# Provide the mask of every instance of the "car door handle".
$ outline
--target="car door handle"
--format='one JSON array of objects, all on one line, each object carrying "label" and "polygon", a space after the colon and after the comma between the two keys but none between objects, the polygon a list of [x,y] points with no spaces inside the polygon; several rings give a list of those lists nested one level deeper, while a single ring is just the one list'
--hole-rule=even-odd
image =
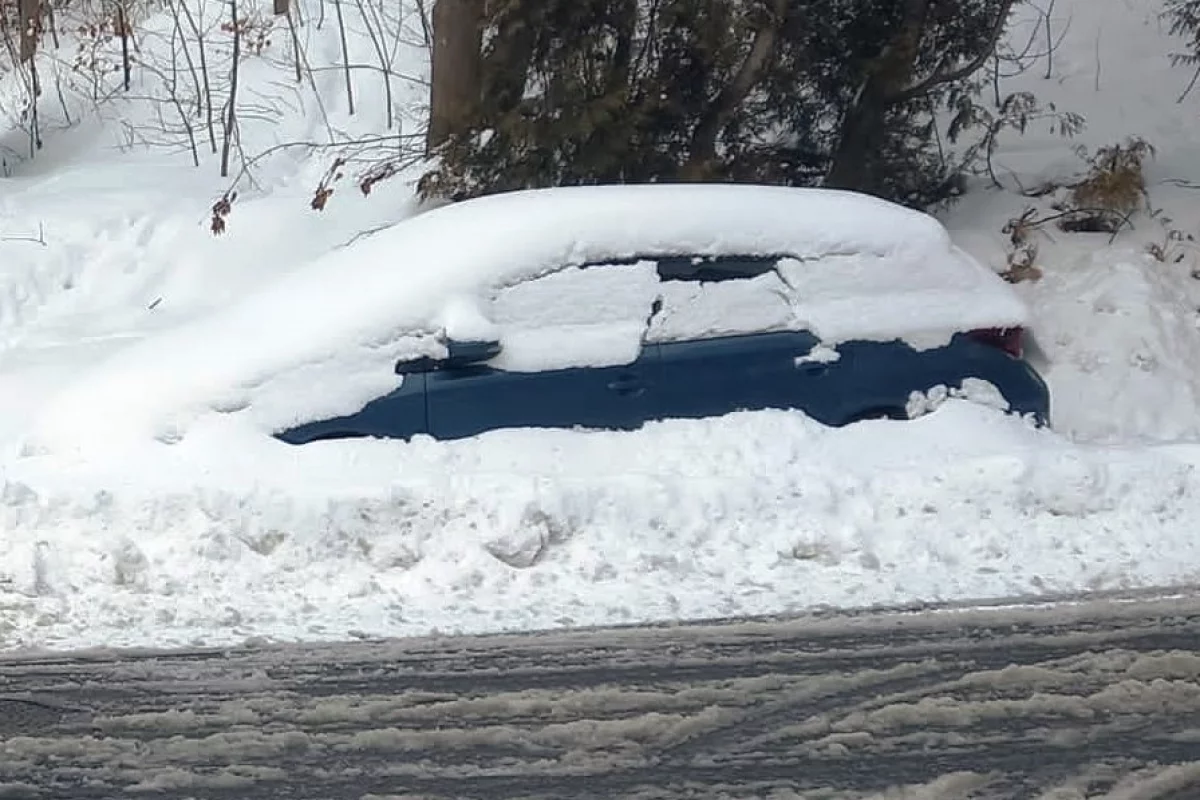
[{"label": "car door handle", "polygon": [[607,388],[621,395],[628,396],[639,396],[645,393],[646,389],[645,385],[640,379],[630,376],[615,379],[607,384]]}]

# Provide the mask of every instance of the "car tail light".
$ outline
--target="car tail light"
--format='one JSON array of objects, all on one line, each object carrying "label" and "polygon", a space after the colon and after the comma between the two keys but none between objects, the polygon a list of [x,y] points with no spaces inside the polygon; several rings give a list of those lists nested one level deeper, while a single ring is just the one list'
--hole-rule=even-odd
[{"label": "car tail light", "polygon": [[998,328],[980,329],[969,332],[970,337],[980,342],[1000,349],[1016,358],[1021,358],[1023,354],[1023,339],[1024,329],[1020,327],[1012,327],[1010,328]]}]

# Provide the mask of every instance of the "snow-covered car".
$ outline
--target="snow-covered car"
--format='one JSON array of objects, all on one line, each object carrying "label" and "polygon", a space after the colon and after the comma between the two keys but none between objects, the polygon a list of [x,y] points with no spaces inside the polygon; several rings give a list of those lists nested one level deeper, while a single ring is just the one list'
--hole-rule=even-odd
[{"label": "snow-covered car", "polygon": [[[431,211],[395,227],[399,240],[422,247],[397,246],[395,269],[450,270],[480,276],[440,297],[439,311],[417,327],[392,367],[400,384],[345,413],[308,418],[275,433],[290,444],[349,437],[409,438],[420,433],[451,440],[505,427],[634,429],[651,419],[712,417],[740,410],[795,409],[835,426],[875,417],[904,418],[927,407],[924,398],[958,392],[973,394],[1044,424],[1049,415],[1047,386],[1021,355],[1026,308],[1005,281],[952,245],[944,228],[930,217],[872,198],[843,192],[739,185],[656,185],[540,190],[493,196]],[[444,264],[413,262],[413,252],[443,258]]]},{"label": "snow-covered car", "polygon": [[[1046,387],[1018,353],[1028,310],[1009,284],[954,246],[945,228],[932,217],[867,196],[846,192],[761,186],[681,184],[566,188],[501,194],[424,211],[294,267],[220,306],[129,342],[78,375],[43,405],[19,446],[27,454],[63,451],[105,454],[141,443],[198,443],[250,452],[251,441],[275,438],[295,444],[336,437],[461,437],[489,429],[512,426],[630,428],[647,419],[716,415],[741,409],[795,408],[833,426],[866,417],[924,412],[955,391],[1045,421],[1049,404]],[[154,312],[170,313],[170,299]]]}]

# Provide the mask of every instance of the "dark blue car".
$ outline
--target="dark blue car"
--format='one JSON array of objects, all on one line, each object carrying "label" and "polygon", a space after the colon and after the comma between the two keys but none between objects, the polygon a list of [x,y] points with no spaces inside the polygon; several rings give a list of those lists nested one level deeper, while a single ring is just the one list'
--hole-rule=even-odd
[{"label": "dark blue car", "polygon": [[[746,330],[746,308],[741,309],[742,322],[723,328],[711,325],[712,312],[688,334],[689,315],[699,318],[702,301],[771,278],[779,259],[771,257],[706,258],[676,257],[637,262],[641,268],[654,270],[660,289],[642,312],[632,307],[629,313],[647,313],[634,358],[618,364],[555,367],[553,361],[534,369],[504,368],[506,330],[513,330],[512,347],[520,347],[520,334],[545,323],[547,305],[557,316],[613,318],[614,287],[635,283],[616,271],[631,265],[595,265],[575,269],[567,281],[556,277],[554,303],[545,303],[530,292],[497,300],[497,315],[524,330],[499,325],[497,338],[444,339],[445,357],[401,360],[394,370],[404,377],[398,389],[345,416],[311,422],[277,433],[278,439],[295,444],[349,437],[409,438],[420,433],[451,440],[503,428],[552,428],[635,429],[648,420],[713,417],[740,410],[797,409],[832,427],[872,418],[907,418],[910,397],[939,386],[955,388],[971,377],[993,384],[1013,412],[1046,423],[1050,411],[1047,386],[1021,355],[1021,329],[961,331],[942,347],[917,350],[902,341],[848,341],[831,350],[806,330]],[[548,330],[549,347],[569,351],[574,333],[585,329],[577,325]],[[674,321],[675,336],[654,336],[659,318]],[[603,275],[608,279],[573,298],[563,287],[584,286]],[[762,317],[770,322],[770,311],[764,307]],[[633,292],[643,302],[650,295]],[[749,318],[759,316],[752,305]]]}]

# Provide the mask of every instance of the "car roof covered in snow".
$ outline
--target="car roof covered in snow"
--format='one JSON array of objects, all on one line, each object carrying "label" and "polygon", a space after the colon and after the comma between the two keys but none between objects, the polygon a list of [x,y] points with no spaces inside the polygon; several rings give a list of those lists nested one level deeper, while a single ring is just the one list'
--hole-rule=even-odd
[{"label": "car roof covered in snow", "polygon": [[47,408],[33,439],[44,443],[133,434],[171,441],[200,416],[250,408],[259,428],[270,428],[349,411],[396,385],[390,367],[416,331],[438,329],[445,314],[459,300],[572,266],[666,255],[787,255],[787,282],[793,294],[794,327],[806,327],[828,343],[859,339],[905,339],[923,347],[944,343],[956,330],[1024,324],[1026,309],[1007,283],[954,247],[945,229],[932,217],[872,197],[840,191],[723,184],[658,184],[533,190],[496,195],[433,209],[327,254],[206,317],[139,342],[82,376]]},{"label": "car roof covered in snow", "polygon": [[[649,185],[578,187],[511,192],[446,206],[414,218],[356,251],[356,270],[372,271],[374,261],[388,259],[387,248],[407,254],[434,251],[425,257],[439,262],[443,278],[460,289],[511,283],[568,266],[664,256],[788,256],[793,262],[788,278],[803,300],[797,310],[803,322],[825,341],[904,338],[984,327],[1024,325],[1028,311],[1015,293],[999,277],[954,246],[942,224],[930,216],[859,192],[736,184],[653,184]],[[423,269],[406,256],[402,262]]]}]

